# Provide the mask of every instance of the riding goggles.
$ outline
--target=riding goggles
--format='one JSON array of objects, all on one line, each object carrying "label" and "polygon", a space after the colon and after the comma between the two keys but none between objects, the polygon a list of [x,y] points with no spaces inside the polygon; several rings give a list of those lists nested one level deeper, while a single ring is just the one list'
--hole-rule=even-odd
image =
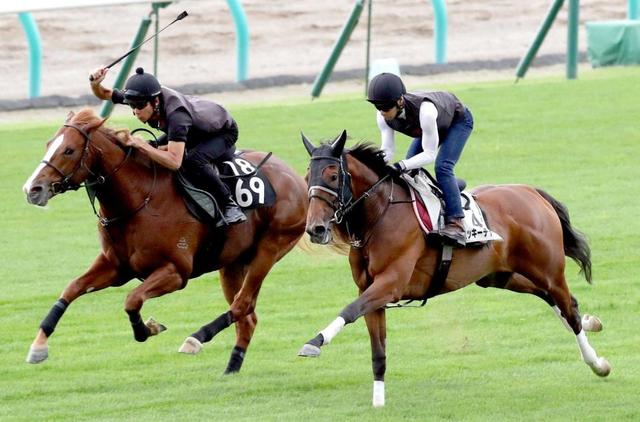
[{"label": "riding goggles", "polygon": [[127,100],[127,104],[133,109],[137,109],[139,110],[145,108],[149,102],[150,101],[144,100],[135,101],[133,100]]}]

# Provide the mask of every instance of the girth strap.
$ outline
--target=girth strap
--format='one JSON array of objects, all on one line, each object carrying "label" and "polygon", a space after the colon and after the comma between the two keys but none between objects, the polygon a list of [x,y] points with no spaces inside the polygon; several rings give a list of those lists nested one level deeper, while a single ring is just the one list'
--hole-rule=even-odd
[{"label": "girth strap", "polygon": [[452,246],[443,244],[440,257],[439,258],[438,263],[431,282],[422,302],[426,302],[429,297],[433,297],[441,290],[445,283],[448,275],[451,264],[453,248]]},{"label": "girth strap", "polygon": [[446,281],[449,271],[451,265],[453,248],[452,246],[443,244],[436,268],[429,286],[419,305],[409,305],[415,300],[409,300],[403,303],[387,304],[384,308],[421,307],[427,303],[428,298],[432,297],[439,293]]}]

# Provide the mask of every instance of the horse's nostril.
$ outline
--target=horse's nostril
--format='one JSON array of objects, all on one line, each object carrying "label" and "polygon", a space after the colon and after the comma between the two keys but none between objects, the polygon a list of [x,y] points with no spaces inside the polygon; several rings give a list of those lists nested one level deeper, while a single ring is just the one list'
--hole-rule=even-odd
[{"label": "horse's nostril", "polygon": [[326,228],[325,227],[321,225],[318,225],[313,228],[313,233],[316,235],[322,235],[326,232]]},{"label": "horse's nostril", "polygon": [[38,185],[34,185],[36,186],[32,186],[30,190],[30,193],[38,193],[42,192],[43,189],[42,186]]}]

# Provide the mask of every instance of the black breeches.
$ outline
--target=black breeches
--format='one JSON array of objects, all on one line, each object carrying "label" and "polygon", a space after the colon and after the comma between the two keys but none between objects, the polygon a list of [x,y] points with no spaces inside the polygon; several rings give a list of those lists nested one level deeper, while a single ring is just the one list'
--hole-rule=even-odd
[{"label": "black breeches", "polygon": [[189,150],[184,159],[182,167],[187,178],[196,187],[207,191],[214,195],[219,204],[224,204],[231,194],[228,188],[221,180],[217,172],[212,165],[218,167],[225,161],[229,161],[233,159],[235,151],[235,147],[232,139],[227,135],[221,134],[205,142],[202,142]]}]

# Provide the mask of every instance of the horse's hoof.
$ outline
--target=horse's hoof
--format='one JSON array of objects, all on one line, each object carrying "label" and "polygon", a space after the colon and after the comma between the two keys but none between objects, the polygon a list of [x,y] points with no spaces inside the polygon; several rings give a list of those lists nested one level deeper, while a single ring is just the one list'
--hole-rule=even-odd
[{"label": "horse's hoof", "polygon": [[26,360],[27,363],[36,364],[40,363],[44,361],[48,358],[48,346],[45,345],[44,347],[37,347],[31,346],[28,353]]},{"label": "horse's hoof", "polygon": [[321,350],[319,347],[312,345],[307,343],[306,345],[305,343],[298,353],[298,356],[305,357],[316,357],[320,356]]},{"label": "horse's hoof", "polygon": [[157,322],[153,317],[151,317],[146,321],[145,325],[149,328],[149,335],[151,336],[156,335],[162,332],[167,330],[166,326]]},{"label": "horse's hoof", "polygon": [[582,326],[585,331],[594,332],[598,332],[602,331],[603,327],[602,323],[598,317],[586,314],[582,318]]},{"label": "horse's hoof", "polygon": [[591,366],[591,368],[595,374],[601,377],[605,377],[609,375],[611,371],[611,366],[608,361],[604,358],[600,357],[602,358],[598,358],[597,362],[595,365]]},{"label": "horse's hoof", "polygon": [[190,336],[191,337],[187,337],[182,345],[179,349],[178,352],[187,354],[191,354],[195,355],[201,351],[203,347],[203,345],[200,341],[195,338]]}]

